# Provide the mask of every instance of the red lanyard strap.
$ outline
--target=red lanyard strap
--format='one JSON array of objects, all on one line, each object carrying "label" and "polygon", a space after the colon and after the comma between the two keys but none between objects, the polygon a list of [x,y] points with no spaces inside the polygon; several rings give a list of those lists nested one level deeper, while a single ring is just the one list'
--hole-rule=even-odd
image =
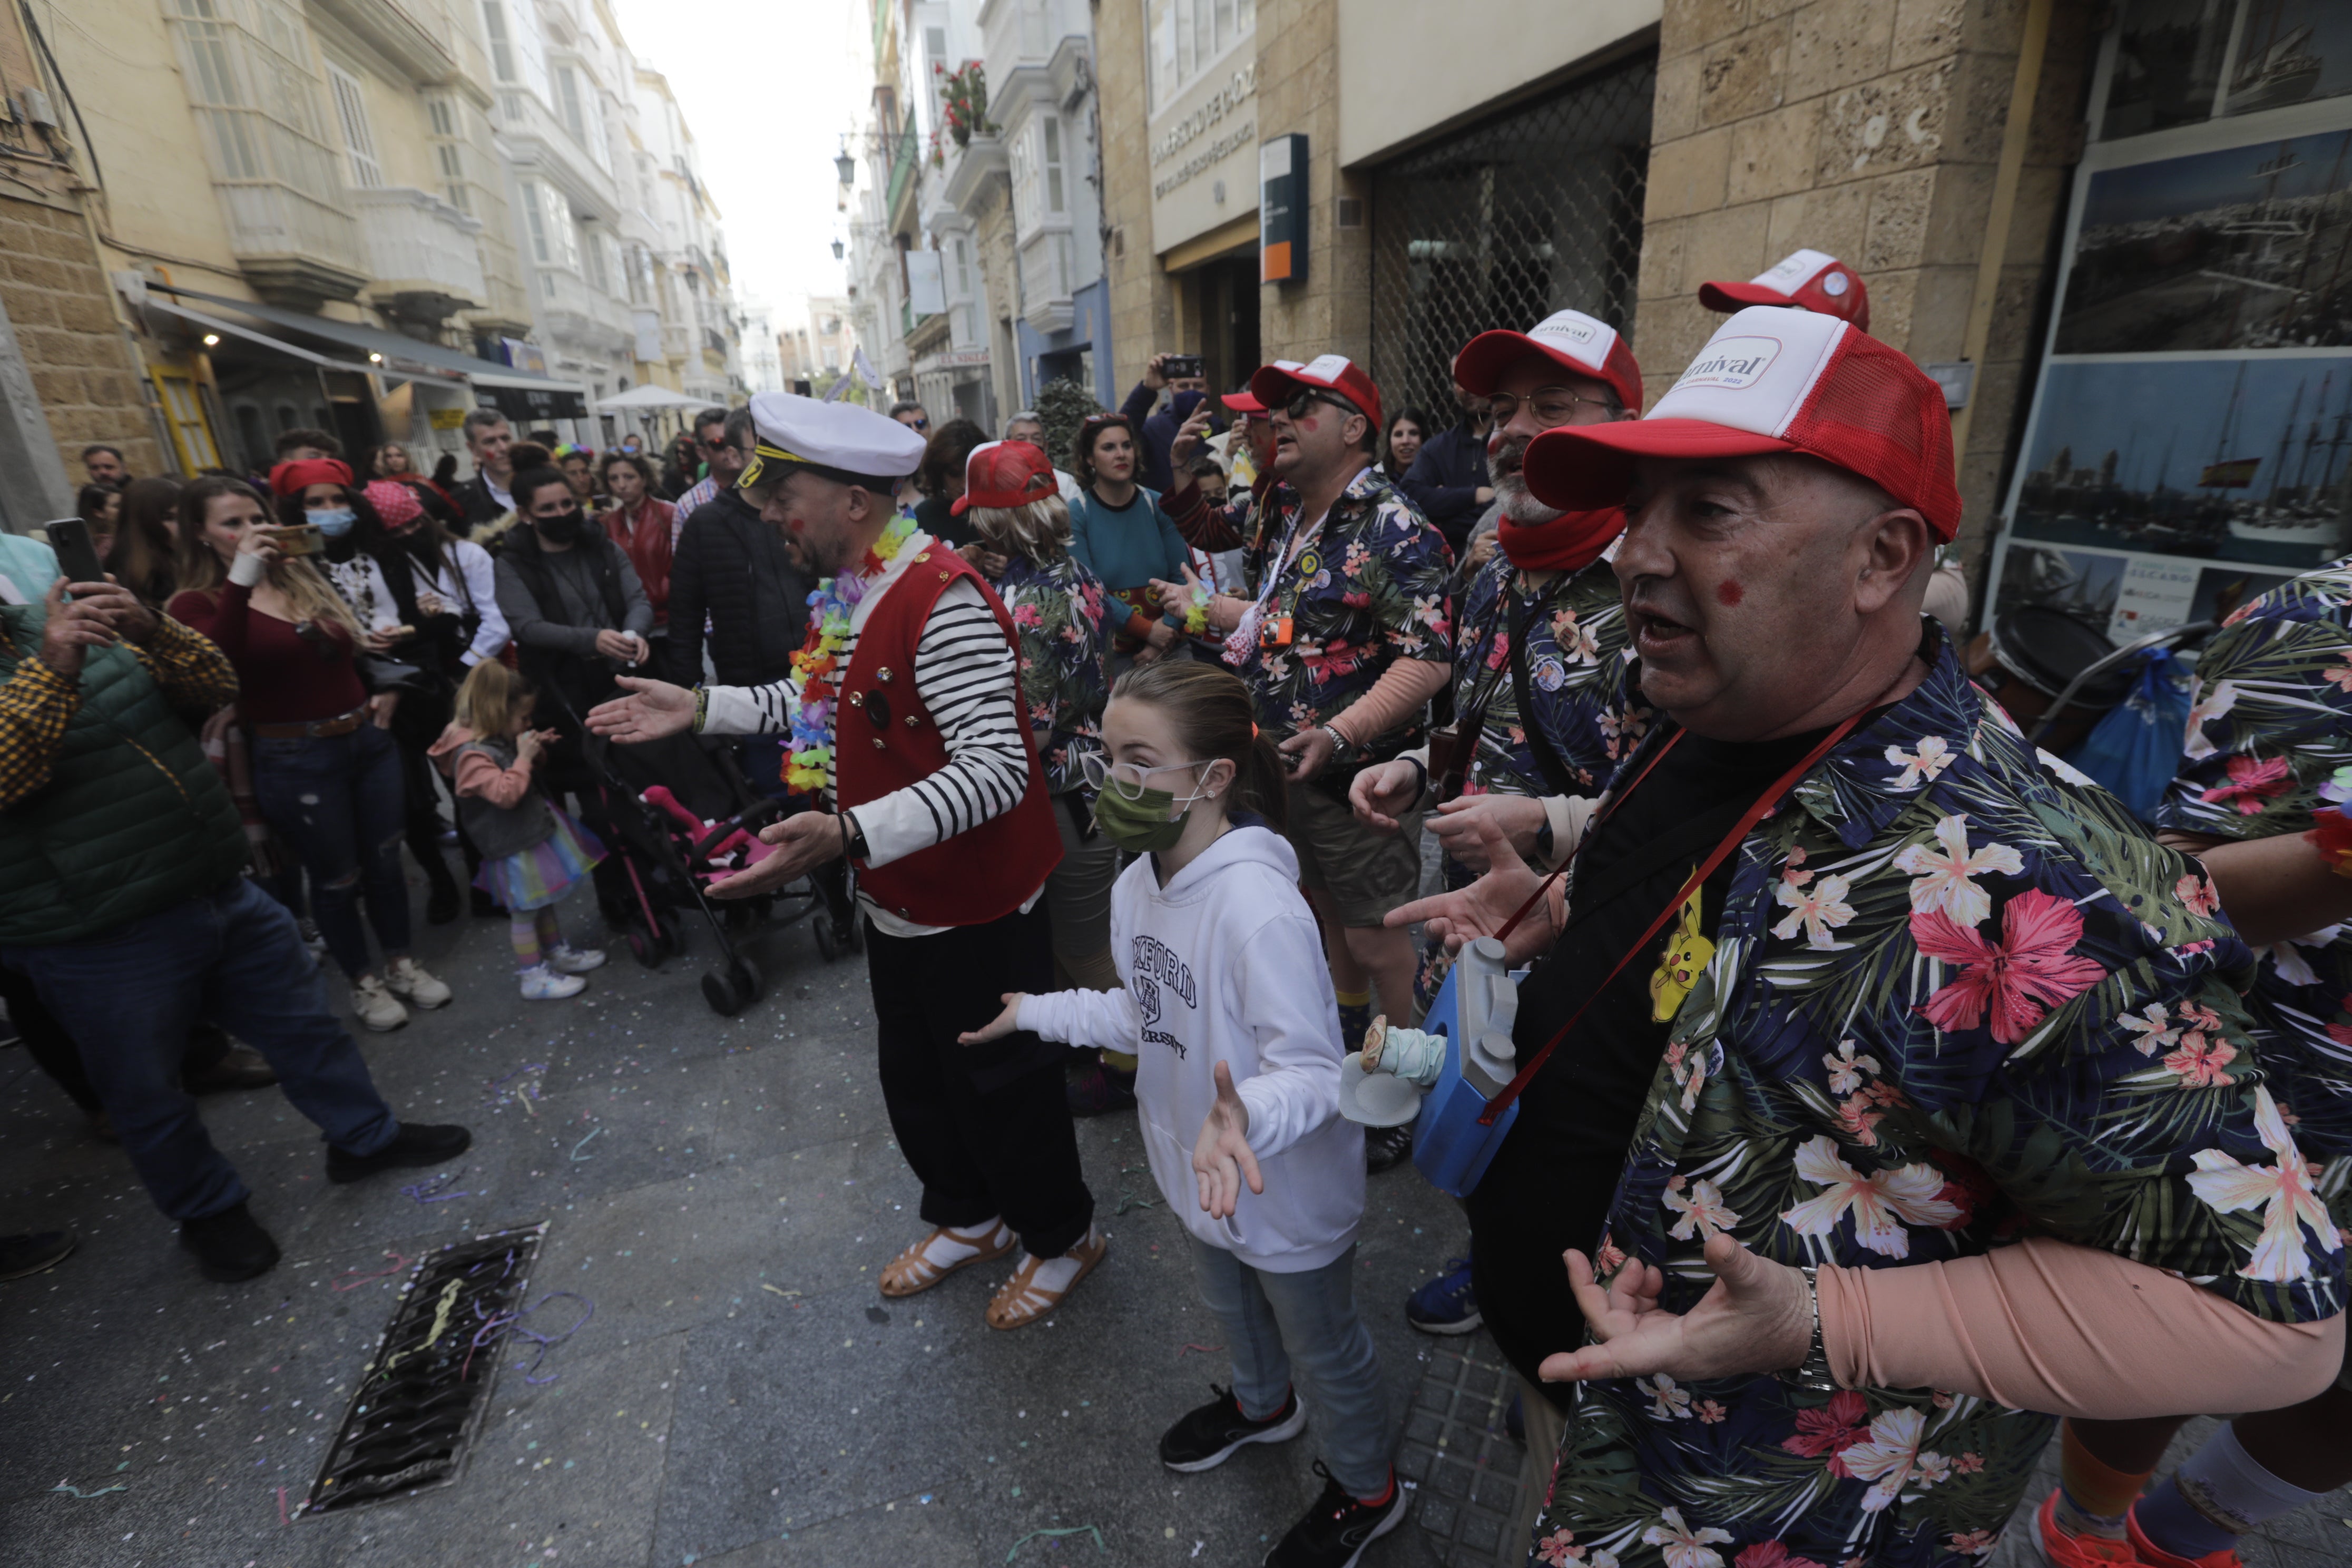
[{"label": "red lanyard strap", "polygon": [[[1789,771],[1766,788],[1643,931],[1627,948],[1606,975],[1532,1058],[1490,1102],[1477,1120],[1480,1126],[1490,1126],[1514,1102],[1591,1005],[1713,874],[1746,836],[1811,769],[1853,730],[1864,714],[1858,712],[1845,719]],[[1611,803],[1611,808],[1633,793],[1683,733],[1672,736],[1626,790]],[[1548,880],[1498,934],[1507,936],[1549,885]],[[1580,855],[1604,816],[1591,823],[1575,852]]]}]

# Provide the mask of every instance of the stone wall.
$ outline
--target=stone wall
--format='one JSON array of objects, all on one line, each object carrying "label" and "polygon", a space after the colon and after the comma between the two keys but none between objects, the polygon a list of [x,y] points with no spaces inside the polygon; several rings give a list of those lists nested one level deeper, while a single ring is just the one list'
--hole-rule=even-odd
[{"label": "stone wall", "polygon": [[1094,9],[1103,216],[1107,237],[1104,263],[1108,286],[1114,386],[1124,390],[1137,384],[1152,353],[1177,342],[1177,289],[1160,265],[1153,249],[1146,58],[1142,5],[1115,3]]},{"label": "stone wall", "polygon": [[133,475],[175,474],[176,458],[160,447],[135,358],[112,310],[107,280],[82,216],[66,206],[0,195],[0,292],[68,476],[77,488],[86,478],[79,454],[90,442],[120,447]]},{"label": "stone wall", "polygon": [[1339,141],[1338,0],[1260,0],[1257,26],[1260,138],[1304,132],[1308,139],[1307,278],[1301,282],[1262,287],[1260,335],[1262,357],[1303,360],[1333,352],[1367,363],[1370,345],[1370,228],[1368,220],[1344,231],[1336,226],[1339,198],[1367,198],[1370,181],[1343,174],[1337,167]]},{"label": "stone wall", "polygon": [[[2022,0],[1668,0],[1664,11],[1640,283],[1638,353],[1653,397],[1665,390],[1720,320],[1695,298],[1705,280],[1748,278],[1800,247],[1825,250],[1853,266],[1869,289],[1873,333],[1924,363],[1961,359],[2027,5]],[[2069,165],[2078,157],[2084,96],[2095,43],[2096,8],[2085,0],[2058,0],[2038,93],[1960,479],[1966,510],[1961,542],[1975,560],[1996,512],[2053,233],[2063,217]]]}]

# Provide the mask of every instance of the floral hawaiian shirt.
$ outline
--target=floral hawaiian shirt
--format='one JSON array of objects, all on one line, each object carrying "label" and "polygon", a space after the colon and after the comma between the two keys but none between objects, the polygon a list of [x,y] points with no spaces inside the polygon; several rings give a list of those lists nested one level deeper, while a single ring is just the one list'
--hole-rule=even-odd
[{"label": "floral hawaiian shirt", "polygon": [[1528,679],[1537,731],[1574,781],[1574,794],[1596,796],[1607,787],[1621,754],[1631,748],[1617,688],[1629,638],[1617,578],[1606,562],[1596,562],[1563,581],[1554,575],[1538,582],[1498,553],[1473,580],[1458,622],[1454,712],[1465,721],[1474,710],[1482,713],[1481,730],[1463,792],[1545,796],[1558,793],[1538,763],[1516,696],[1510,659],[1510,618],[1514,612],[1526,619]]},{"label": "floral hawaiian shirt", "polygon": [[[2343,1249],[2252,1047],[2237,989],[2252,977],[2252,955],[2215,913],[2210,887],[2190,860],[2153,842],[2112,797],[2028,746],[2008,716],[1969,682],[1940,630],[1928,630],[1925,683],[1842,741],[1741,845],[1710,956],[1674,1013],[1669,1043],[1638,1122],[1600,1251],[1604,1271],[1634,1256],[1664,1270],[1665,1309],[1687,1312],[1711,1284],[1701,1249],[1718,1229],[1780,1262],[1884,1268],[1979,1254],[2030,1231],[2105,1248],[2183,1274],[2265,1320],[2315,1321],[2344,1309]],[[1989,1554],[2027,1486],[2054,1421],[1951,1392],[1873,1388],[1815,1395],[1773,1375],[1680,1383],[1664,1375],[1578,1384],[1536,1559],[1600,1568],[1836,1568],[1862,1563],[1954,1567]]]},{"label": "floral hawaiian shirt", "polygon": [[[1442,537],[1374,466],[1364,468],[1336,500],[1315,537],[1302,543],[1290,538],[1303,503],[1286,486],[1267,498],[1275,510],[1244,552],[1248,595],[1264,603],[1265,628],[1290,621],[1292,641],[1275,647],[1264,637],[1242,653],[1235,669],[1250,686],[1262,723],[1293,733],[1330,720],[1364,694],[1396,657],[1451,662],[1447,586],[1453,561]],[[1423,725],[1419,716],[1382,738],[1377,749],[1383,756],[1419,743]],[[1268,578],[1283,559],[1287,545],[1293,559],[1269,588]]]},{"label": "floral hawaiian shirt", "polygon": [[[2157,819],[2163,827],[2220,839],[2250,840],[2309,830],[2336,770],[2352,764],[2352,556],[2289,581],[2240,609],[2200,655],[2183,759]],[[2352,1154],[2352,929],[2337,924],[2263,949],[2259,977],[2249,1001],[2264,1068],[2297,1122],[2297,1139],[2313,1152],[2334,1160]],[[2340,1218],[2352,1225],[2352,1184],[2334,1183]]]},{"label": "floral hawaiian shirt", "polygon": [[1015,554],[994,586],[1011,614],[1020,637],[1022,697],[1045,768],[1049,795],[1084,788],[1081,763],[1086,753],[1101,751],[1100,725],[1109,689],[1105,660],[1109,634],[1105,625],[1107,592],[1098,579],[1076,558],[1067,554],[1045,566]]}]

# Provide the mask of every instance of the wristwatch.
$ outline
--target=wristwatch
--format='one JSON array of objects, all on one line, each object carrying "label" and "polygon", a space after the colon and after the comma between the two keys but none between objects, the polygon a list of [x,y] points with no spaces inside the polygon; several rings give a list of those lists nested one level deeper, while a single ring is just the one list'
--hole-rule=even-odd
[{"label": "wristwatch", "polygon": [[842,818],[845,833],[845,858],[855,861],[863,862],[868,858],[869,848],[861,825],[852,813],[844,813]]},{"label": "wristwatch", "polygon": [[1353,743],[1332,725],[1326,723],[1318,727],[1331,739],[1333,748],[1330,760],[1334,763],[1345,762],[1353,749]]},{"label": "wristwatch", "polygon": [[1797,1266],[1804,1279],[1811,1321],[1811,1342],[1806,1358],[1798,1367],[1783,1371],[1780,1375],[1784,1381],[1803,1391],[1826,1395],[1840,1392],[1827,1360],[1821,1322],[1818,1295],[1818,1267],[1814,1265]]}]

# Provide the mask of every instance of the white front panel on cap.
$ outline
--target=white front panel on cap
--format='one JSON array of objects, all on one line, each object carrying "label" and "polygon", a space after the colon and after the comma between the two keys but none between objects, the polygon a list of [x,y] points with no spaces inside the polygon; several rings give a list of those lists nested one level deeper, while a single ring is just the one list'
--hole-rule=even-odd
[{"label": "white front panel on cap", "polygon": [[1836,259],[1827,254],[1811,249],[1800,249],[1779,262],[1766,271],[1750,279],[1751,284],[1770,288],[1786,296],[1791,296],[1810,279]]},{"label": "white front panel on cap", "polygon": [[1835,316],[1769,306],[1748,307],[1730,317],[1646,417],[1692,419],[1780,438],[1811,391],[1849,325]]},{"label": "white front panel on cap", "polygon": [[1619,336],[1612,327],[1573,310],[1556,312],[1534,328],[1528,336],[1536,342],[1589,367],[1598,376]]},{"label": "white front panel on cap", "polygon": [[1344,356],[1325,353],[1300,367],[1297,373],[1300,378],[1325,385],[1335,385],[1350,365],[1350,362]]}]

